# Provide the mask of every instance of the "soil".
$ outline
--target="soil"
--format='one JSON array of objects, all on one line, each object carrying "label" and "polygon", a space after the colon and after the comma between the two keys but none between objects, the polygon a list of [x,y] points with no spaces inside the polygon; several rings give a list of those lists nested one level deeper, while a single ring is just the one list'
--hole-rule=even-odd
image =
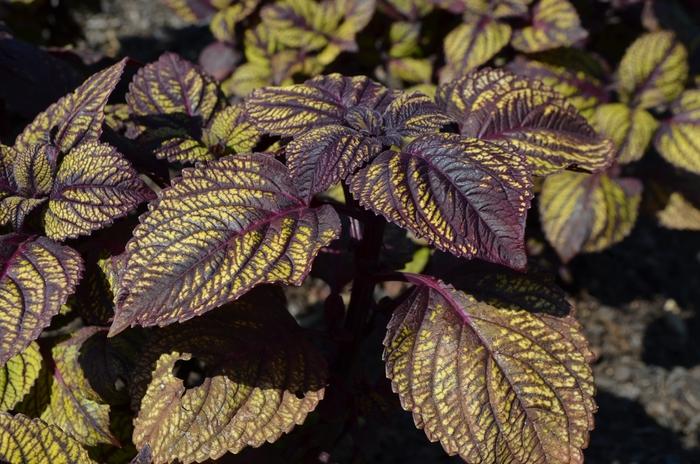
[{"label": "soil", "polygon": [[[586,463],[655,463],[674,464],[700,462],[700,236],[662,230],[649,221],[641,221],[624,243],[604,252],[576,258],[569,267],[561,269],[562,280],[576,303],[577,313],[597,358],[594,364],[599,410],[596,416],[596,427],[585,453]],[[175,51],[195,61],[199,50],[211,40],[206,25],[190,26],[184,24],[157,0],[95,1],[71,11],[74,23],[81,26],[83,32],[76,37],[77,48],[100,51],[108,55],[129,55],[142,61],[152,60],[165,50]],[[444,454],[439,445],[428,443],[423,434],[413,426],[410,414],[389,408],[388,412],[357,427],[363,448],[359,462],[390,464],[461,462]],[[289,295],[295,312],[304,320],[319,319],[324,287],[315,281]],[[348,444],[340,443],[330,462],[349,462]]]}]

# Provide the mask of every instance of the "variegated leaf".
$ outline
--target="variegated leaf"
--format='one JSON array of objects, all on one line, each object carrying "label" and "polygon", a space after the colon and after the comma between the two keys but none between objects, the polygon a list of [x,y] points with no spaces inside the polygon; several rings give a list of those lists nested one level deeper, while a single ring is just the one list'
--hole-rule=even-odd
[{"label": "variegated leaf", "polygon": [[654,143],[657,150],[669,163],[696,174],[700,174],[700,89],[693,89],[684,91],[671,108],[673,113],[672,117],[664,121],[657,133]]},{"label": "variegated leaf", "polygon": [[203,132],[203,141],[210,151],[221,154],[231,151],[238,153],[250,151],[256,146],[260,139],[261,135],[254,125],[249,121],[243,104],[235,104],[227,107],[215,114],[210,124]]},{"label": "variegated leaf", "polygon": [[525,17],[528,13],[528,7],[534,0],[428,0],[431,2],[451,12],[462,14],[467,20],[486,15],[495,18],[520,17]]},{"label": "variegated leaf", "polygon": [[532,16],[532,25],[514,32],[511,43],[514,48],[527,53],[537,52],[575,44],[588,36],[587,31],[581,27],[580,20],[575,8],[568,0],[539,0],[534,8]]},{"label": "variegated leaf", "polygon": [[103,329],[92,327],[86,327],[73,334],[71,338],[55,346],[52,350],[52,354],[55,365],[53,373],[53,381],[51,385],[50,400],[48,407],[42,412],[41,419],[48,424],[53,424],[59,427],[65,432],[84,445],[93,446],[99,443],[110,443],[118,447],[118,443],[109,428],[110,423],[109,416],[110,408],[93,389],[85,375],[80,360],[81,348],[85,341]]},{"label": "variegated leaf", "polygon": [[532,80],[538,80],[555,90],[570,103],[590,122],[596,107],[600,104],[609,101],[609,94],[600,75],[599,64],[594,57],[577,49],[560,49],[538,55],[536,59],[526,59],[520,56],[508,64],[507,69]]},{"label": "variegated leaf", "polygon": [[63,159],[59,167],[46,210],[43,216],[45,231],[48,237],[58,241],[89,234],[93,231],[105,227],[135,208],[138,204],[152,196],[151,192],[139,178],[137,173],[123,157],[111,146],[95,142],[86,142],[72,149]]},{"label": "variegated leaf", "polygon": [[656,214],[661,225],[669,229],[684,230],[700,231],[700,208],[692,203],[679,192],[672,192],[667,203],[663,209]]},{"label": "variegated leaf", "polygon": [[577,322],[570,316],[558,317],[543,313],[534,313],[517,306],[512,308],[480,302],[472,296],[425,276],[408,277],[416,286],[394,311],[387,328],[384,356],[387,374],[405,409],[413,412],[414,420],[431,441],[438,441],[450,455],[458,455],[470,463],[583,463],[581,448],[587,445],[596,407],[593,398],[595,388],[589,363],[593,357]]},{"label": "variegated leaf", "polygon": [[648,108],[669,102],[678,96],[682,92],[688,73],[687,52],[684,46],[677,40],[672,32],[664,31],[660,31],[645,34],[636,39],[626,51],[620,63],[618,70],[618,91],[623,102],[643,108]]},{"label": "variegated leaf", "polygon": [[309,208],[298,195],[296,187],[286,167],[269,154],[243,154],[225,157],[198,168],[184,171],[182,179],[163,191],[136,228],[127,249],[126,268],[122,274],[116,300],[116,314],[110,333],[114,334],[133,324],[148,325],[163,325],[192,318],[238,297],[258,284],[277,282],[299,285],[310,270],[312,260],[321,248],[337,237],[340,225],[338,217],[331,207]]},{"label": "variegated leaf", "polygon": [[32,419],[19,413],[13,416],[7,413],[0,412],[0,460],[12,464],[37,464],[41,463],[62,464],[95,464],[86,451],[78,443],[59,428],[45,423],[39,419]]},{"label": "variegated leaf", "polygon": [[25,150],[15,150],[16,154],[14,158],[11,171],[14,187],[14,191],[21,196],[28,198],[39,197],[47,195],[52,190],[59,153],[56,148],[50,145],[34,145]]},{"label": "variegated leaf", "polygon": [[524,230],[526,213],[532,196],[529,173],[522,157],[489,142],[466,138],[453,134],[422,135],[399,151],[385,151],[350,179],[351,191],[361,204],[442,249],[458,256],[476,257],[519,269],[525,268]]},{"label": "variegated leaf", "polygon": [[563,172],[547,177],[544,181],[540,198],[540,215],[546,237],[564,262],[568,261],[579,253],[600,251],[624,239],[631,231],[636,221],[641,197],[642,185],[638,180],[630,178],[613,178],[604,173],[590,174],[571,172]]},{"label": "variegated leaf", "polygon": [[4,366],[0,367],[0,412],[12,410],[23,398],[31,389],[38,377],[41,369],[42,359],[38,345],[33,341],[26,349],[10,358]]},{"label": "variegated leaf", "polygon": [[210,23],[210,28],[212,33],[217,40],[224,42],[233,42],[235,39],[235,26],[241,21],[254,12],[261,0],[238,0],[240,1],[226,2],[230,4],[216,12]]},{"label": "variegated leaf", "polygon": [[202,127],[213,114],[217,106],[219,97],[216,83],[213,79],[200,71],[191,63],[172,53],[165,53],[156,61],[145,66],[138,71],[130,84],[126,99],[132,114],[142,117],[165,115],[180,115],[198,121]]},{"label": "variegated leaf", "polygon": [[612,103],[599,106],[596,110],[594,117],[593,124],[596,129],[614,142],[617,150],[616,161],[621,164],[629,163],[641,159],[645,152],[658,126],[657,122],[651,114],[645,110],[640,108],[631,109],[627,105],[620,103]]},{"label": "variegated leaf", "polygon": [[0,199],[0,226],[10,224],[14,230],[20,230],[29,214],[46,201],[46,198],[27,198],[16,195],[11,195],[4,198]]},{"label": "variegated leaf", "polygon": [[82,272],[82,261],[78,253],[68,247],[60,245],[44,237],[29,237],[16,234],[0,236],[0,308],[0,365],[15,355],[23,351],[49,325],[51,318],[57,314],[69,296],[74,291]]},{"label": "variegated leaf", "polygon": [[59,100],[37,116],[23,131],[16,139],[14,147],[18,152],[27,152],[32,146],[51,143],[63,152],[67,152],[81,142],[98,140],[102,132],[102,125],[104,121],[104,109],[110,95],[118,83],[126,63],[126,58],[118,63],[93,75],[74,91]]},{"label": "variegated leaf", "polygon": [[[136,388],[134,392],[135,399],[140,399],[139,414],[135,420],[134,441],[138,448],[151,447],[154,464],[177,461],[185,464],[217,458],[227,452],[236,453],[248,446],[257,447],[267,442],[272,442],[302,422],[323,397],[327,373],[324,360],[287,311],[282,296],[265,287],[252,292],[238,301],[183,324],[169,326],[156,334],[156,339],[139,359],[134,375]],[[189,362],[200,368],[193,378],[177,371]]]},{"label": "variegated leaf", "polygon": [[337,124],[342,125],[350,125],[360,117],[380,120],[380,116],[392,100],[392,94],[383,86],[363,76],[345,77],[338,74],[331,74],[317,77],[300,84],[282,87],[267,87],[254,91],[246,101],[246,109],[251,119],[260,130],[267,133],[284,136],[297,136],[315,127]]},{"label": "variegated leaf", "polygon": [[555,91],[540,82],[521,77],[503,70],[485,69],[472,73],[463,78],[440,86],[436,98],[440,107],[459,124],[461,133],[466,136],[478,138],[513,149],[525,156],[527,162],[536,175],[545,175],[572,166],[598,171],[612,162],[613,146],[610,141],[597,134],[582,116]]},{"label": "variegated leaf", "polygon": [[444,52],[446,64],[440,73],[440,82],[447,82],[465,75],[469,72],[484,64],[492,58],[504,47],[508,44],[511,36],[511,27],[507,24],[485,16],[457,27],[446,36],[444,42]]}]

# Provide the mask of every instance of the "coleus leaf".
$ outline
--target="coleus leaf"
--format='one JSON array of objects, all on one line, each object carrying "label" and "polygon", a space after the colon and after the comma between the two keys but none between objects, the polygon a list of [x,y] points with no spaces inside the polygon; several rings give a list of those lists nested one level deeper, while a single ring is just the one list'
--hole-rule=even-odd
[{"label": "coleus leaf", "polygon": [[459,256],[480,258],[519,269],[525,268],[524,230],[526,214],[532,195],[529,172],[522,157],[504,148],[482,140],[465,138],[455,134],[422,135],[399,151],[385,151],[350,179],[350,187],[353,194],[362,205],[407,229],[416,236],[427,240],[438,248]]},{"label": "coleus leaf", "polygon": [[464,17],[468,19],[486,15],[495,18],[518,17],[526,16],[528,12],[528,5],[534,0],[428,0],[440,7],[455,13],[463,14]]},{"label": "coleus leaf", "polygon": [[0,318],[0,365],[25,349],[49,324],[53,316],[57,314],[69,296],[74,291],[82,272],[82,261],[78,253],[68,247],[60,245],[44,237],[29,237],[17,234],[0,236],[0,304],[3,308]]},{"label": "coleus leaf", "polygon": [[211,152],[222,154],[232,151],[238,153],[252,151],[259,141],[261,136],[260,132],[256,128],[249,120],[248,116],[242,103],[228,106],[215,114],[208,127],[204,129],[202,137],[204,143]]},{"label": "coleus leaf", "polygon": [[626,51],[619,65],[618,72],[618,91],[623,102],[643,108],[648,108],[669,102],[678,96],[683,90],[688,73],[687,54],[685,47],[677,40],[672,32],[664,31],[660,31],[645,34],[636,39]]},{"label": "coleus leaf", "polygon": [[482,65],[491,59],[504,47],[508,44],[511,36],[511,28],[508,24],[495,20],[488,16],[484,16],[470,22],[460,25],[446,36],[444,42],[444,53],[446,64],[440,73],[440,82],[447,82],[464,75]]},{"label": "coleus leaf", "polygon": [[662,123],[656,135],[654,143],[657,150],[669,163],[696,174],[700,174],[700,89],[691,89],[683,92],[677,100],[672,104],[671,108],[673,115]]},{"label": "coleus leaf", "polygon": [[233,2],[216,12],[210,23],[210,30],[216,39],[223,42],[231,42],[235,40],[235,26],[241,21],[254,12],[261,0],[242,0]]},{"label": "coleus leaf", "polygon": [[588,36],[587,31],[581,27],[580,20],[575,8],[568,0],[539,0],[533,9],[532,18],[532,25],[514,32],[511,43],[514,48],[527,53],[537,52],[575,44]]},{"label": "coleus leaf", "polygon": [[672,192],[667,203],[662,210],[657,213],[659,223],[666,228],[678,230],[687,230],[700,231],[700,209],[686,198],[680,192]]},{"label": "coleus leaf", "polygon": [[91,446],[101,443],[110,443],[118,447],[118,443],[109,428],[110,423],[109,416],[110,408],[93,389],[85,375],[80,360],[81,348],[85,341],[103,329],[95,327],[85,327],[73,334],[71,338],[56,345],[52,350],[53,359],[55,364],[48,407],[41,413],[41,418],[44,422],[58,426],[80,443]]},{"label": "coleus leaf", "polygon": [[23,398],[31,389],[38,377],[41,369],[42,359],[38,345],[33,341],[26,349],[10,358],[4,366],[0,367],[0,412],[12,410]]},{"label": "coleus leaf", "polygon": [[633,109],[622,103],[608,103],[600,106],[596,109],[593,120],[593,124],[600,133],[605,135],[613,141],[616,147],[616,162],[623,164],[638,160],[643,156],[658,126],[657,122],[649,112],[640,108]]},{"label": "coleus leaf", "polygon": [[609,93],[606,88],[603,79],[605,74],[596,58],[578,49],[558,49],[525,58],[521,56],[517,57],[507,65],[507,69],[528,78],[541,81],[558,92],[582,114],[586,119],[590,121],[597,106],[609,100]]},{"label": "coleus leaf", "polygon": [[7,413],[0,412],[0,460],[12,464],[29,464],[40,463],[65,464],[95,464],[86,451],[80,444],[56,426],[49,425],[38,419],[31,419],[26,416],[19,414],[13,416]]},{"label": "coleus leaf", "polygon": [[426,276],[409,276],[409,280],[416,285],[394,311],[387,328],[384,356],[387,374],[405,409],[413,412],[414,421],[432,441],[438,441],[450,455],[457,454],[470,463],[499,463],[514,462],[570,464],[583,462],[581,448],[586,446],[596,407],[593,400],[594,384],[589,363],[593,357],[577,322],[570,316],[561,317],[477,301],[474,297]]},{"label": "coleus leaf", "polygon": [[[168,463],[176,460],[185,464],[217,458],[227,452],[237,453],[246,446],[258,447],[266,442],[272,442],[302,422],[323,397],[327,373],[324,360],[287,311],[283,297],[269,288],[259,288],[233,303],[194,320],[162,329],[137,364],[134,376],[137,387],[134,391],[135,399],[141,398],[133,438],[138,449],[150,446],[154,463]],[[184,377],[176,371],[188,361],[200,367],[199,378]]]},{"label": "coleus leaf", "polygon": [[498,69],[481,69],[462,78],[440,86],[436,96],[438,106],[457,122],[462,135],[474,137],[510,148],[525,155],[526,160],[536,175],[545,175],[572,166],[598,171],[612,162],[613,147],[611,142],[597,134],[584,118],[554,90],[541,83]]},{"label": "coleus leaf", "polygon": [[338,236],[340,225],[338,216],[329,205],[311,209],[298,196],[296,187],[285,166],[270,154],[229,155],[205,166],[183,171],[183,177],[169,188],[162,191],[134,231],[132,239],[127,246],[126,267],[122,274],[116,299],[116,314],[110,333],[115,334],[132,324],[149,325],[164,325],[196,316],[238,297],[258,284],[276,282],[299,285],[309,271],[313,259],[320,249]]},{"label": "coleus leaf", "polygon": [[180,17],[184,20],[190,22],[194,22],[209,18],[219,10],[214,4],[215,0],[161,0]]},{"label": "coleus leaf", "polygon": [[74,91],[59,100],[37,116],[22,132],[15,141],[14,148],[19,152],[28,152],[34,145],[53,144],[62,152],[67,152],[81,142],[98,140],[101,134],[104,120],[104,109],[110,95],[118,83],[126,63],[126,58],[118,63],[97,73],[90,77]]},{"label": "coleus leaf", "polygon": [[55,240],[63,240],[89,234],[93,231],[105,227],[134,209],[139,203],[154,196],[125,158],[111,146],[96,142],[85,142],[70,150],[60,163],[43,217],[45,231],[48,237]]},{"label": "coleus leaf", "polygon": [[540,198],[540,215],[546,237],[564,262],[568,261],[580,252],[592,252],[604,249],[620,241],[630,233],[636,221],[641,197],[642,185],[638,180],[631,178],[614,178],[602,172],[591,175],[573,172],[563,172],[547,177],[544,181]]}]

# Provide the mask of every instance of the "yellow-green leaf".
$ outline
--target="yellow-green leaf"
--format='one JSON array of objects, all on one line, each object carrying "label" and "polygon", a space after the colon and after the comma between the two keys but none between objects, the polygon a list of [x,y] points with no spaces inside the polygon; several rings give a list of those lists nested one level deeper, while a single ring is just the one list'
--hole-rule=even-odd
[{"label": "yellow-green leaf", "polygon": [[490,60],[504,47],[508,44],[511,36],[511,28],[508,24],[497,21],[487,17],[482,17],[468,23],[460,25],[446,36],[444,42],[444,52],[446,64],[440,73],[440,82],[446,82],[463,76]]},{"label": "yellow-green leaf", "polygon": [[[156,339],[139,360],[134,375],[137,388],[133,393],[135,398],[141,398],[133,436],[134,442],[139,450],[150,445],[154,464],[177,461],[185,464],[217,458],[227,452],[236,453],[248,446],[257,447],[267,442],[273,442],[305,419],[323,397],[327,373],[324,360],[287,311],[282,297],[267,287],[253,292],[238,301],[183,324],[169,326],[156,334]],[[186,377],[179,370],[189,364],[200,368]]]},{"label": "yellow-green leaf", "polygon": [[587,31],[581,27],[580,20],[575,8],[568,0],[540,0],[534,7],[532,18],[532,25],[514,32],[511,44],[514,48],[527,53],[537,52],[575,44],[588,36]]},{"label": "yellow-green leaf", "polygon": [[671,108],[673,113],[672,117],[663,122],[655,138],[655,147],[664,159],[674,165],[696,174],[700,174],[700,89],[692,89],[684,92]]},{"label": "yellow-green leaf", "polygon": [[12,410],[23,398],[31,389],[38,377],[41,369],[42,359],[38,345],[33,341],[26,349],[10,358],[4,366],[0,367],[0,412]]},{"label": "yellow-green leaf", "polygon": [[59,312],[62,306],[75,289],[82,271],[82,261],[78,253],[68,247],[60,245],[44,237],[29,237],[17,234],[0,236],[0,308],[0,365],[15,355],[21,352],[34,340],[39,337],[42,330],[49,325],[51,318]]},{"label": "yellow-green leaf", "polygon": [[571,172],[564,172],[548,176],[544,181],[540,198],[540,215],[546,237],[565,262],[581,252],[593,252],[602,250],[624,239],[631,231],[636,221],[641,197],[642,185],[638,180],[630,178],[613,178],[604,173],[590,174]]},{"label": "yellow-green leaf", "polygon": [[56,148],[50,145],[35,145],[23,150],[19,149],[15,150],[16,154],[14,158],[11,171],[14,182],[15,192],[27,198],[45,196],[51,191],[53,185],[58,155]]},{"label": "yellow-green leaf", "polygon": [[104,442],[119,445],[109,429],[109,414],[110,408],[93,389],[85,375],[79,358],[82,346],[85,341],[102,329],[94,327],[87,327],[78,331],[69,339],[53,347],[52,354],[55,364],[49,404],[42,414],[41,419],[47,423],[56,425],[79,442],[88,446],[93,446]]},{"label": "yellow-green leaf", "polygon": [[32,419],[20,414],[13,416],[7,413],[0,412],[0,460],[12,464],[95,464],[86,451],[77,442],[56,426],[49,425],[38,419]]},{"label": "yellow-green leaf", "polygon": [[432,3],[436,3],[432,0],[388,0],[388,3],[392,6],[407,19],[414,21],[424,16],[432,11],[433,7]]},{"label": "yellow-green leaf", "polygon": [[227,151],[232,151],[238,153],[250,151],[254,148],[260,139],[261,134],[249,120],[242,103],[229,106],[215,114],[210,124],[204,131],[203,136],[203,140],[206,146],[212,151],[223,154]]},{"label": "yellow-green leaf", "polygon": [[643,156],[658,126],[657,122],[651,114],[645,110],[640,108],[631,109],[627,105],[620,103],[611,103],[599,106],[595,112],[593,124],[596,129],[614,142],[617,150],[616,159],[618,163],[623,164],[638,160]]},{"label": "yellow-green leaf", "polygon": [[125,215],[143,201],[150,198],[152,194],[126,159],[111,146],[95,142],[86,142],[71,150],[63,159],[59,167],[46,210],[43,217],[45,231],[48,237],[58,241],[89,234],[93,231],[109,225],[115,220]]},{"label": "yellow-green leaf", "polygon": [[21,229],[27,216],[35,209],[46,201],[46,198],[27,198],[15,195],[11,195],[0,199],[0,226],[10,224],[15,231]]},{"label": "yellow-green leaf", "polygon": [[62,152],[66,152],[82,141],[98,140],[101,134],[104,120],[104,109],[110,95],[118,83],[125,65],[126,58],[118,63],[95,74],[89,78],[73,92],[65,96],[38,115],[23,131],[16,139],[14,148],[20,152],[29,150],[33,145],[51,143],[58,147]]},{"label": "yellow-green leaf", "polygon": [[660,31],[645,34],[635,40],[626,51],[620,63],[618,70],[618,91],[623,102],[643,108],[648,108],[669,102],[678,96],[683,90],[688,73],[687,52],[684,46],[677,41],[673,33],[668,31]]},{"label": "yellow-green leaf", "polygon": [[257,7],[261,0],[239,0],[232,3],[216,13],[210,23],[210,28],[212,33],[217,40],[225,42],[231,42],[235,40],[235,26],[241,21],[251,14]]},{"label": "yellow-green leaf", "polygon": [[550,464],[583,463],[581,448],[587,445],[595,411],[593,378],[589,363],[593,358],[578,324],[571,316],[558,317],[543,313],[534,313],[519,307],[511,308],[480,302],[470,295],[426,276],[413,276],[408,278],[416,286],[394,311],[387,328],[384,356],[387,374],[405,409],[411,411],[417,427],[422,428],[430,441],[439,441],[449,455],[458,455],[471,464],[533,463]]},{"label": "yellow-green leaf", "polygon": [[594,171],[604,168],[612,162],[613,146],[611,142],[598,134],[577,111],[554,90],[539,82],[499,69],[481,69],[462,78],[440,86],[436,98],[439,106],[458,123],[462,135],[474,137],[491,142],[525,155],[526,161],[536,175],[545,175],[571,166],[575,166]]},{"label": "yellow-green leaf", "polygon": [[338,216],[329,205],[311,209],[299,196],[295,184],[286,167],[269,153],[229,155],[196,168],[183,171],[183,177],[169,188],[162,191],[134,231],[132,239],[127,246],[126,267],[122,275],[116,299],[116,313],[110,334],[116,333],[133,324],[148,325],[163,325],[192,318],[234,299],[259,284],[276,282],[299,285],[310,270],[312,261],[321,248],[338,236],[340,225]]},{"label": "yellow-green leaf", "polygon": [[672,192],[663,210],[659,211],[657,214],[659,221],[664,227],[671,229],[700,231],[700,208],[689,201],[679,192]]}]

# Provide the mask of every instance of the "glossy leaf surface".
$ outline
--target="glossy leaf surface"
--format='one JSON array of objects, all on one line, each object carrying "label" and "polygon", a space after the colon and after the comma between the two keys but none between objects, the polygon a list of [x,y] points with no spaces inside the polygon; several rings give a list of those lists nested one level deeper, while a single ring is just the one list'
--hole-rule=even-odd
[{"label": "glossy leaf surface", "polygon": [[416,425],[423,429],[431,441],[438,441],[449,454],[458,455],[470,463],[502,463],[513,462],[570,464],[583,462],[581,449],[587,445],[589,430],[593,429],[594,385],[589,363],[592,357],[579,326],[571,316],[560,317],[480,302],[473,297],[428,277],[408,277],[416,286],[394,311],[387,328],[384,356],[387,374],[405,409],[411,411]]},{"label": "glossy leaf surface", "polygon": [[130,325],[162,325],[191,318],[236,298],[258,284],[277,282],[299,285],[310,269],[311,263],[318,251],[338,235],[340,224],[337,216],[330,206],[310,208],[296,195],[296,187],[285,166],[268,154],[244,154],[225,157],[198,168],[183,171],[183,178],[162,192],[135,230],[127,249],[126,268],[123,272],[116,300],[116,316],[110,333],[115,334]]}]

